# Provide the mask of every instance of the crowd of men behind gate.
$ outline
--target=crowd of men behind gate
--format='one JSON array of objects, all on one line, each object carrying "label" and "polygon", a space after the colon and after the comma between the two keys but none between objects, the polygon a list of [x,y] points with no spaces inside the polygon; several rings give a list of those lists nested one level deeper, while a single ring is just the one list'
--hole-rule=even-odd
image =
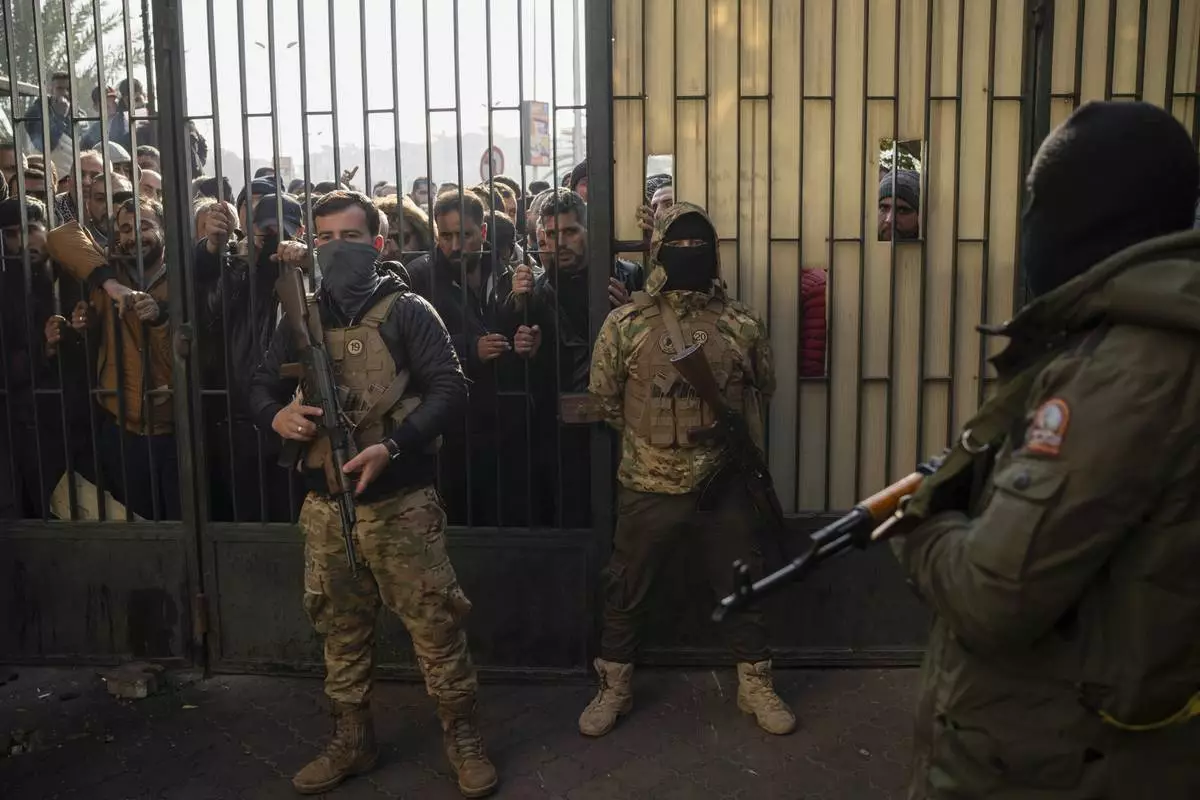
[{"label": "crowd of men behind gate", "polygon": [[[592,333],[589,328],[587,224],[587,163],[580,162],[555,189],[542,180],[523,185],[506,175],[469,188],[419,178],[404,190],[382,180],[360,194],[350,169],[336,180],[283,182],[266,166],[235,196],[227,177],[214,177],[205,138],[189,123],[187,154],[194,178],[187,196],[193,205],[192,356],[198,360],[200,429],[210,517],[216,521],[289,522],[295,519],[305,492],[297,476],[277,467],[280,441],[255,418],[249,402],[249,380],[270,344],[280,313],[275,288],[281,241],[305,241],[314,203],[331,192],[350,192],[341,203],[374,205],[385,242],[378,269],[393,272],[433,304],[446,325],[470,384],[470,409],[440,447],[439,486],[453,524],[582,527],[590,525],[590,425],[577,414],[569,396],[586,392]],[[164,186],[156,122],[148,113],[146,93],[138,80],[92,92],[93,117],[72,108],[69,76],[55,72],[43,98],[37,98],[14,121],[15,139],[0,143],[0,225],[3,229],[3,381],[0,388],[0,517],[180,519],[181,510],[174,404],[173,335],[168,276],[183,260],[165,247],[163,192],[179,197],[179,187]],[[825,374],[825,273],[805,274],[802,377]],[[671,175],[648,176],[643,207],[634,209],[649,239],[652,222],[674,202]],[[618,258],[609,266],[611,306],[625,304],[644,281],[642,265]]]}]

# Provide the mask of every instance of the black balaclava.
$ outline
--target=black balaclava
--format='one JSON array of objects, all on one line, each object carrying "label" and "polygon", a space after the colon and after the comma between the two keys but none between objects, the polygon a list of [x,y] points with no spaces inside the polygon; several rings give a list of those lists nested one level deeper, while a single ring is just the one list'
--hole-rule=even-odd
[{"label": "black balaclava", "polygon": [[370,244],[340,240],[333,240],[316,249],[316,256],[321,271],[320,288],[347,321],[355,319],[365,304],[376,292],[383,280],[375,266],[380,253]]},{"label": "black balaclava", "polygon": [[[684,214],[669,225],[657,254],[657,259],[668,275],[662,291],[709,291],[717,277],[717,264],[715,235],[711,224],[700,214],[693,212]],[[702,240],[705,244],[695,247],[669,247],[666,243],[687,239]]]},{"label": "black balaclava", "polygon": [[1033,296],[1044,294],[1069,281],[1110,256],[1143,241],[1190,228],[1200,182],[1200,163],[1187,131],[1167,111],[1141,102],[1095,102],[1082,106],[1045,140],[1037,153],[1027,179],[1028,201],[1022,217],[1021,259],[1027,285]]},{"label": "black balaclava", "polygon": [[256,254],[257,268],[260,270],[270,270],[277,262],[271,261],[272,257],[276,255],[280,241],[279,235],[274,232],[264,235],[262,243]]}]

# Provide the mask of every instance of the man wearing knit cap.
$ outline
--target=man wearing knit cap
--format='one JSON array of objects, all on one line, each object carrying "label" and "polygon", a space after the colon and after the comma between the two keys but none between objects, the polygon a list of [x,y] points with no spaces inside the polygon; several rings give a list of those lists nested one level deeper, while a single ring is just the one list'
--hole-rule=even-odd
[{"label": "man wearing knit cap", "polygon": [[584,202],[588,202],[588,175],[587,160],[585,159],[575,166],[570,174],[568,184],[568,188],[575,192],[583,198]]},{"label": "man wearing knit cap", "polygon": [[917,240],[920,235],[920,174],[912,170],[895,170],[886,173],[879,184],[878,227],[878,241],[907,240]]},{"label": "man wearing knit cap", "polygon": [[1185,129],[1168,113],[1149,104],[1121,102],[1085,104],[1045,140],[1032,164],[1022,222],[1021,266],[1032,300],[1009,323],[984,329],[1008,344],[992,361],[999,379],[994,391],[907,505],[893,546],[910,582],[935,615],[919,694],[910,800],[969,799],[1200,798],[1200,573],[1200,493],[1200,232],[1191,230],[1200,174],[1194,145]]}]

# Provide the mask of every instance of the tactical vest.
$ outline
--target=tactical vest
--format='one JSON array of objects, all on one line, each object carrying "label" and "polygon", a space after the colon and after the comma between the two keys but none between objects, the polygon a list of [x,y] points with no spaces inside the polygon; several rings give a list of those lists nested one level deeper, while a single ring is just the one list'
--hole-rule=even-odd
[{"label": "tactical vest", "polygon": [[[354,443],[359,451],[391,435],[420,404],[420,396],[408,391],[409,375],[407,370],[397,372],[394,359],[378,329],[401,294],[396,292],[380,300],[368,310],[358,325],[346,328],[326,328],[323,333],[325,346],[330,359],[338,386],[340,406],[345,418],[354,428]],[[329,440],[322,435],[309,448],[305,458],[305,467],[328,470],[331,465]],[[310,315],[315,319],[319,313],[314,298],[309,298]],[[428,453],[436,453],[442,441],[440,437],[427,448]]]},{"label": "tactical vest", "polygon": [[683,333],[689,340],[684,348],[677,348],[669,335],[658,301],[643,291],[633,295],[633,302],[650,328],[648,335],[639,349],[625,384],[623,403],[626,426],[656,447],[694,447],[698,444],[689,434],[690,429],[710,426],[715,420],[711,411],[671,363],[670,358],[694,344],[703,346],[703,351],[712,368],[716,382],[730,407],[744,415],[752,431],[762,426],[758,403],[746,403],[747,396],[752,394],[744,384],[742,371],[735,366],[735,351],[715,327],[726,306],[721,296],[714,296],[703,310],[681,322]]}]

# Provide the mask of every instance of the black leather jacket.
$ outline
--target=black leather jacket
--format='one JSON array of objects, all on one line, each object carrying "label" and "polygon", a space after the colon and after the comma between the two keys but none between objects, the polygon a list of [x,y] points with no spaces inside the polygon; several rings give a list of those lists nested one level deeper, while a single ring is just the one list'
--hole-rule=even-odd
[{"label": "black leather jacket", "polygon": [[[402,292],[378,331],[395,362],[397,370],[409,369],[412,386],[422,396],[422,403],[391,436],[402,452],[359,498],[363,502],[371,502],[399,490],[435,484],[436,478],[436,457],[423,452],[427,444],[445,432],[465,411],[467,403],[467,383],[444,324],[428,301],[411,291],[399,278],[391,275],[363,307],[361,314],[391,293]],[[280,365],[296,361],[291,337],[277,330],[263,361],[250,382],[250,408],[259,427],[269,431],[275,415],[291,399],[298,382],[280,376]],[[331,328],[338,324],[336,315],[325,298],[319,297],[318,304],[323,325]],[[318,472],[307,476],[309,488],[320,494],[328,493],[324,475]]]}]

